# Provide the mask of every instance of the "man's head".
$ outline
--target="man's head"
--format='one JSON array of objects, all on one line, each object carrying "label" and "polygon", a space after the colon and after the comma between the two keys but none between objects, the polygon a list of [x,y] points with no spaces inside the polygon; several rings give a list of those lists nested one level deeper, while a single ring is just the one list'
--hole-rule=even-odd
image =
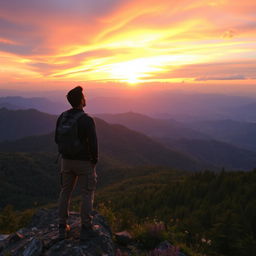
[{"label": "man's head", "polygon": [[68,92],[67,96],[66,96],[68,101],[74,109],[75,108],[79,108],[81,109],[86,106],[86,102],[82,90],[83,92],[83,88],[81,86],[77,86]]}]

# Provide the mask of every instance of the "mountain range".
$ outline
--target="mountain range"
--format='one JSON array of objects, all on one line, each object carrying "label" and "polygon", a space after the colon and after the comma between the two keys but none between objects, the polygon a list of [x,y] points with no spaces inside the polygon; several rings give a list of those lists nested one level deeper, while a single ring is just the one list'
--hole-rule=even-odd
[{"label": "mountain range", "polygon": [[15,140],[27,136],[43,134],[51,132],[56,123],[56,116],[45,113],[39,111],[34,109],[18,110],[9,110],[5,108],[0,108],[0,141],[9,140]]},{"label": "mountain range", "polygon": [[111,123],[118,123],[135,130],[146,134],[149,136],[174,150],[188,154],[192,157],[200,162],[209,163],[207,164],[234,169],[244,169],[249,170],[256,167],[256,154],[255,150],[256,138],[256,124],[252,123],[240,122],[231,120],[213,121],[197,121],[184,123],[169,119],[158,119],[132,112],[117,114],[102,114],[97,116]]},{"label": "mountain range", "polygon": [[[165,167],[182,170],[192,171],[209,169],[214,170],[227,169],[238,170],[247,170],[254,169],[256,165],[256,153],[236,146],[229,143],[212,139],[207,132],[198,131],[196,127],[188,126],[174,120],[166,120],[156,119],[139,114],[130,112],[117,115],[99,115],[101,118],[95,117],[100,149],[100,160],[97,166],[99,173],[99,184],[106,185],[127,176],[126,172],[134,173],[133,167],[139,172],[146,166],[150,168],[150,172],[157,172]],[[54,130],[57,116],[43,113],[33,109],[23,110],[9,110],[3,107],[0,111],[0,132],[1,136],[0,149],[0,191],[3,196],[0,202],[0,206],[5,205],[9,202],[21,207],[25,207],[38,201],[43,202],[51,199],[56,201],[58,166],[55,162],[57,155],[57,147],[54,142]],[[111,124],[101,119],[105,118],[112,122],[121,124]],[[34,186],[34,184],[46,184],[42,186]],[[51,191],[48,186],[56,188]],[[20,198],[25,198],[23,202]],[[16,195],[19,190],[19,196]]]},{"label": "mountain range", "polygon": [[[119,114],[102,114],[95,117],[98,133],[100,148],[102,157],[105,163],[117,165],[156,165],[169,166],[194,170],[204,166],[213,167],[239,169],[253,169],[255,166],[255,153],[242,145],[237,143],[232,139],[231,135],[237,139],[236,130],[242,132],[244,127],[251,129],[251,136],[253,137],[253,128],[254,124],[248,124],[235,121],[231,122],[239,125],[229,130],[223,124],[222,133],[227,132],[230,136],[230,140],[227,142],[228,135],[224,138],[218,138],[214,133],[210,133],[206,128],[214,130],[215,126],[206,122],[205,129],[203,125],[196,125],[196,122],[190,125],[172,120],[157,119],[133,112]],[[57,149],[53,142],[53,131],[55,127],[57,116],[47,114],[32,109],[26,110],[16,110],[0,109],[0,120],[5,120],[0,128],[1,136],[0,151],[11,152],[17,151],[24,152],[42,152],[46,151],[57,152]],[[250,138],[250,133],[244,133],[244,138]],[[246,140],[241,139],[245,144]],[[233,129],[235,133],[230,132]],[[216,125],[216,129],[220,126]]]},{"label": "mountain range", "polygon": [[68,104],[66,101],[66,103],[61,101],[57,102],[43,97],[33,97],[29,98],[18,96],[7,96],[5,97],[0,97],[0,107],[14,110],[27,109],[36,109],[40,111],[52,114],[56,114],[60,113],[63,109],[68,108]]},{"label": "mountain range", "polygon": [[184,125],[188,125],[188,126],[217,140],[223,141],[237,146],[242,148],[256,152],[256,122],[247,122],[237,121],[229,119],[225,119],[223,120],[204,120],[200,121],[188,122]]},{"label": "mountain range", "polygon": [[[2,196],[0,200],[0,208],[8,204],[12,204],[19,208],[24,208],[57,200],[57,195],[59,178],[58,177],[59,166],[55,161],[57,158],[57,148],[54,142],[54,135],[53,130],[57,116],[53,116],[34,110],[13,110],[1,109],[0,114],[0,120],[4,120],[1,124],[0,129],[0,133],[8,139],[0,142],[0,192]],[[168,166],[175,169],[196,170],[200,170],[207,167],[187,155],[171,149],[145,135],[129,129],[121,125],[117,125],[109,124],[101,119],[95,118],[98,134],[100,153],[100,160],[97,166],[99,177],[99,184],[106,184],[107,179],[110,183],[114,173],[118,172],[120,168],[127,168],[145,166],[155,166],[155,171],[162,166]],[[15,132],[17,130],[22,138],[14,139],[11,131]],[[32,134],[38,133],[42,135],[36,135],[25,137],[29,131]],[[53,132],[44,134],[47,128]],[[6,130],[7,124],[9,129]],[[41,124],[45,121],[45,125]]]},{"label": "mountain range", "polygon": [[[197,161],[186,155],[168,148],[162,144],[143,134],[129,129],[124,126],[116,124],[109,124],[101,119],[95,118],[98,136],[100,151],[103,159],[111,159],[109,162],[115,163],[119,165],[148,165],[171,166],[177,168],[183,168],[192,170],[197,169],[200,165]],[[0,116],[8,116],[11,120],[15,120],[15,116],[19,113],[19,119],[22,119],[23,116],[27,117],[31,114],[30,123],[27,119],[24,124],[24,128],[21,124],[19,128],[19,132],[24,137],[14,141],[2,141],[0,144],[0,151],[5,152],[55,152],[57,155],[57,149],[54,140],[54,133],[45,134],[45,127],[41,126],[41,130],[37,126],[34,132],[30,131],[32,134],[36,132],[43,134],[38,136],[31,136],[25,137],[28,130],[33,129],[35,123],[40,125],[39,119],[43,122],[46,117],[49,117],[47,129],[54,131],[57,116],[52,116],[33,110],[11,110],[3,109],[0,112]],[[17,125],[14,121],[9,123],[10,129],[14,131],[17,129]],[[0,131],[0,132],[10,140],[9,132],[5,132],[6,128]],[[35,111],[37,115],[37,118],[33,118]]]},{"label": "mountain range", "polygon": [[221,167],[225,169],[232,170],[251,170],[256,168],[256,152],[241,148],[238,147],[229,143],[224,142],[212,139],[211,140],[187,139],[183,139],[173,140],[169,138],[161,138],[159,141],[168,146],[174,150],[185,153],[189,155],[198,161],[208,163],[209,165],[213,165]]},{"label": "mountain range", "polygon": [[[156,118],[129,111],[131,112],[114,115],[100,114],[95,117],[99,141],[100,155],[100,161],[97,166],[98,182],[95,204],[104,202],[103,207],[104,215],[112,218],[113,223],[125,229],[132,225],[141,230],[141,222],[146,224],[152,219],[156,225],[158,220],[164,221],[167,226],[169,240],[175,239],[176,243],[190,246],[199,253],[199,249],[208,255],[254,255],[256,246],[255,241],[256,228],[255,221],[255,187],[256,171],[244,172],[256,166],[256,154],[253,147],[254,139],[254,123],[228,119],[205,120],[204,119],[177,121],[166,114],[165,119]],[[10,110],[3,107],[0,111],[0,132],[1,136],[0,147],[0,211],[5,205],[12,204],[17,209],[24,209],[48,203],[56,203],[60,186],[59,167],[55,162],[57,155],[57,148],[54,142],[54,130],[57,116],[44,113],[34,109],[20,110]],[[204,243],[202,239],[212,242],[209,246]],[[3,222],[5,216],[2,210],[0,218]],[[216,170],[221,172],[204,171],[205,169]],[[239,170],[243,171],[230,172],[226,169]],[[192,255],[189,248],[187,255]],[[7,212],[7,220],[11,219]],[[145,241],[152,242],[146,237]],[[75,206],[78,201],[74,200]]]},{"label": "mountain range", "polygon": [[[95,92],[88,90],[87,109],[90,113],[98,114],[103,113],[109,113],[116,114],[131,111],[151,116],[157,118],[163,118],[167,119],[172,118],[178,121],[212,120],[229,119],[248,122],[256,120],[255,111],[255,98],[218,94],[210,94],[176,91],[151,91],[143,92],[139,90],[112,92],[97,90]],[[23,97],[19,96],[11,96],[0,97],[0,107],[5,107],[11,109],[23,109],[34,108],[40,111],[52,114],[59,114],[64,109],[69,107],[63,90],[58,92],[49,92],[44,94],[41,92],[34,93],[33,95],[41,95],[33,98],[31,92],[17,92],[17,95],[23,95]]]},{"label": "mountain range", "polygon": [[152,137],[166,137],[175,139],[179,138],[200,139],[209,139],[210,136],[189,127],[173,119],[165,119],[153,118],[149,116],[133,112],[125,112],[127,113],[113,114],[96,114],[96,116],[110,123],[115,124],[121,124],[131,129],[145,134]]}]

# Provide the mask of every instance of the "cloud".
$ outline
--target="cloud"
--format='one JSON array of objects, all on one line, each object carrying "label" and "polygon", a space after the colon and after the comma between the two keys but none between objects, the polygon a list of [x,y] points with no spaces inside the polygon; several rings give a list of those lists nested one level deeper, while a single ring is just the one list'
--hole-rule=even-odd
[{"label": "cloud", "polygon": [[0,35],[2,40],[0,40],[0,51],[5,52],[11,53],[22,56],[29,55],[42,55],[48,52],[51,52],[50,48],[46,47],[42,45],[43,37],[38,30],[37,26],[30,24],[26,24],[16,23],[11,21],[7,19],[0,18]]},{"label": "cloud", "polygon": [[[197,0],[183,0],[179,1],[169,0],[72,0],[47,0],[43,1],[25,0],[0,0],[0,52],[6,57],[1,61],[9,70],[14,69],[24,74],[24,70],[38,78],[50,79],[54,77],[68,79],[72,73],[72,79],[85,80],[91,79],[96,80],[100,78],[108,80],[118,71],[111,69],[124,65],[127,69],[127,64],[145,60],[142,76],[144,80],[152,78],[157,79],[166,79],[178,77],[198,79],[202,81],[209,78],[214,78],[218,80],[229,80],[233,77],[239,79],[243,79],[236,74],[242,74],[246,77],[253,78],[253,65],[245,62],[255,57],[255,32],[256,28],[255,15],[256,2],[251,0],[246,0],[242,2],[227,0],[215,0],[211,1]],[[131,73],[136,71],[129,67]],[[84,75],[84,69],[89,71]],[[126,70],[121,70],[124,75]],[[208,63],[214,63],[210,67]]]},{"label": "cloud", "polygon": [[93,0],[95,1],[87,0],[75,0],[71,1],[67,0],[54,0],[56,1],[48,0],[41,1],[27,0],[13,0],[9,1],[1,0],[1,9],[7,13],[14,13],[19,12],[20,14],[18,18],[24,16],[24,14],[29,14],[28,19],[35,14],[41,16],[45,15],[49,17],[54,15],[57,17],[64,17],[65,15],[70,18],[71,17],[88,16],[91,18],[94,16],[98,17],[100,15],[110,12],[118,6],[122,5],[127,0]]},{"label": "cloud", "polygon": [[27,55],[31,53],[31,49],[32,50],[30,45],[17,45],[5,43],[1,43],[0,41],[0,51],[2,51],[16,54],[21,55]]},{"label": "cloud", "polygon": [[147,79],[147,80],[164,81],[168,81],[174,79],[181,81],[183,80],[197,81],[220,80],[218,81],[239,80],[249,80],[256,79],[256,75],[255,73],[256,67],[256,63],[253,61],[245,61],[236,63],[230,62],[222,63],[218,62],[214,63],[207,63],[184,65],[181,67],[170,66],[161,72],[149,73]]},{"label": "cloud", "polygon": [[241,75],[231,75],[233,76],[217,77],[199,77],[194,80],[197,81],[201,81],[216,80],[243,80],[248,79],[245,76]]},{"label": "cloud", "polygon": [[[209,63],[196,64],[190,65],[186,65],[175,70],[175,75],[178,77],[189,77],[197,79],[202,78],[232,78],[240,80],[247,78],[252,79],[256,79],[256,73],[255,75],[256,66],[256,62],[252,60],[253,61],[247,60],[249,61],[226,62],[222,63],[221,62]],[[227,80],[225,79],[213,79],[216,80]]]}]

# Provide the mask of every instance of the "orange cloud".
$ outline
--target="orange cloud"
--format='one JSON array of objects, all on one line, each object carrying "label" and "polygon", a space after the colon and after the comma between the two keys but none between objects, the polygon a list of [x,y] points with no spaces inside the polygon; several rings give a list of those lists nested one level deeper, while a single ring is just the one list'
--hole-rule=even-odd
[{"label": "orange cloud", "polygon": [[[256,33],[256,26],[255,15],[256,5],[255,1],[247,0],[242,2],[227,0],[183,0],[179,1],[169,0],[158,1],[154,0],[127,0],[91,1],[87,0],[61,1],[12,0],[3,2],[0,12],[0,40],[1,62],[4,67],[0,71],[1,78],[10,81],[18,80],[29,81],[36,79],[43,81],[117,81],[130,83],[152,81],[171,81],[177,79],[203,80],[203,78],[226,77],[239,79],[244,76],[249,79],[256,79],[253,75],[249,74],[251,69],[246,63],[255,63]],[[233,65],[226,65],[225,73],[212,63],[227,63],[228,61],[239,65],[245,63],[240,74]],[[197,67],[202,67],[200,74],[191,72],[187,67]]]}]

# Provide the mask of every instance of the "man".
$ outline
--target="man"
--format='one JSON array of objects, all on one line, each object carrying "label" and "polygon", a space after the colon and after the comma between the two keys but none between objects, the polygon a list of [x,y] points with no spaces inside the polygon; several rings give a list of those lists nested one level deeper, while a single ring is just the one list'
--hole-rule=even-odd
[{"label": "man", "polygon": [[81,187],[81,203],[80,210],[81,224],[80,241],[83,241],[95,234],[92,223],[92,214],[94,197],[94,193],[97,181],[96,166],[98,159],[98,146],[94,119],[84,112],[82,108],[86,106],[86,101],[82,91],[84,91],[82,87],[78,86],[68,92],[66,97],[72,108],[62,113],[59,117],[57,121],[55,133],[55,141],[58,145],[61,156],[60,168],[61,178],[61,190],[58,203],[59,211],[59,239],[65,239],[70,228],[67,224],[71,194],[78,180],[79,180]]}]

